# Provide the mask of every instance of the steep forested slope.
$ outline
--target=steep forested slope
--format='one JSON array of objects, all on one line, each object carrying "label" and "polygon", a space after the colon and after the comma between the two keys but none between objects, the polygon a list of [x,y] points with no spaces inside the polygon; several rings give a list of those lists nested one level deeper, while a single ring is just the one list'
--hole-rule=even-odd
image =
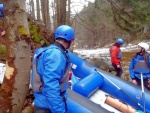
[{"label": "steep forested slope", "polygon": [[149,39],[150,37],[150,28],[149,30],[150,22],[150,14],[149,5],[150,5],[149,1],[133,0],[132,1],[128,0],[95,0],[95,3],[89,3],[88,6],[83,9],[80,13],[76,15],[73,25],[75,29],[77,38],[76,43],[76,47],[81,48],[94,48],[101,47],[107,44],[113,43],[114,42],[116,38],[121,37],[125,40],[126,43],[133,42],[131,41],[138,40]]}]

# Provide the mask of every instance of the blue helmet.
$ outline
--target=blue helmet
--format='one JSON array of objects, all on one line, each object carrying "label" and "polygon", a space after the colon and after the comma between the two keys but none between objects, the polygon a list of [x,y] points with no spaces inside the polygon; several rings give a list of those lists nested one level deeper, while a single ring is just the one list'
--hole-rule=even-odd
[{"label": "blue helmet", "polygon": [[124,40],[120,38],[119,37],[116,41],[116,43],[124,44]]},{"label": "blue helmet", "polygon": [[66,25],[62,25],[58,27],[55,32],[55,39],[60,38],[67,39],[65,40],[70,41],[74,39],[75,35],[74,31],[70,26]]}]

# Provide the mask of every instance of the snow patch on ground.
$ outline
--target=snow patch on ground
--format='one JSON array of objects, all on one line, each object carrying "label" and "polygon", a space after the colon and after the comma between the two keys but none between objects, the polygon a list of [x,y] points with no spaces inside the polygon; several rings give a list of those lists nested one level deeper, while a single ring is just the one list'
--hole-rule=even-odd
[{"label": "snow patch on ground", "polygon": [[3,82],[4,76],[6,69],[6,67],[4,63],[0,63],[0,84],[4,83]]}]

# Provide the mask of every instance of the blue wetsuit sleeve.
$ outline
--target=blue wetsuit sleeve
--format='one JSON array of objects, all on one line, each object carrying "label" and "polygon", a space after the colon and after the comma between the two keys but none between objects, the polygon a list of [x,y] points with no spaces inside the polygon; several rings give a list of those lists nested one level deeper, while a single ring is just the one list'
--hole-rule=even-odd
[{"label": "blue wetsuit sleeve", "polygon": [[134,79],[135,78],[133,68],[134,70],[134,58],[132,58],[130,62],[129,68],[129,72],[131,79]]},{"label": "blue wetsuit sleeve", "polygon": [[66,60],[63,54],[60,50],[56,49],[55,50],[50,52],[46,51],[46,52],[43,58],[44,62],[44,68],[42,77],[43,79],[44,85],[42,91],[42,92],[46,97],[48,101],[49,105],[49,107],[52,113],[65,113],[65,107],[62,97],[60,95],[60,85],[59,83],[61,79],[64,74],[65,64],[66,66]]},{"label": "blue wetsuit sleeve", "polygon": [[150,55],[148,55],[147,57],[148,61],[147,59],[148,63],[147,62],[148,65],[150,69]]}]

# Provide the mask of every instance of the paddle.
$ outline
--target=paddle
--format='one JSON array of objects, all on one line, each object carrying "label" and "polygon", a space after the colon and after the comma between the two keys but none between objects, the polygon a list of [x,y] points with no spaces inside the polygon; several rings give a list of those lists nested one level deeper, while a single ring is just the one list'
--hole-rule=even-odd
[{"label": "paddle", "polygon": [[145,99],[144,88],[143,78],[143,74],[141,72],[141,83],[142,95],[143,105],[144,109],[144,113],[146,113],[145,103]]}]

